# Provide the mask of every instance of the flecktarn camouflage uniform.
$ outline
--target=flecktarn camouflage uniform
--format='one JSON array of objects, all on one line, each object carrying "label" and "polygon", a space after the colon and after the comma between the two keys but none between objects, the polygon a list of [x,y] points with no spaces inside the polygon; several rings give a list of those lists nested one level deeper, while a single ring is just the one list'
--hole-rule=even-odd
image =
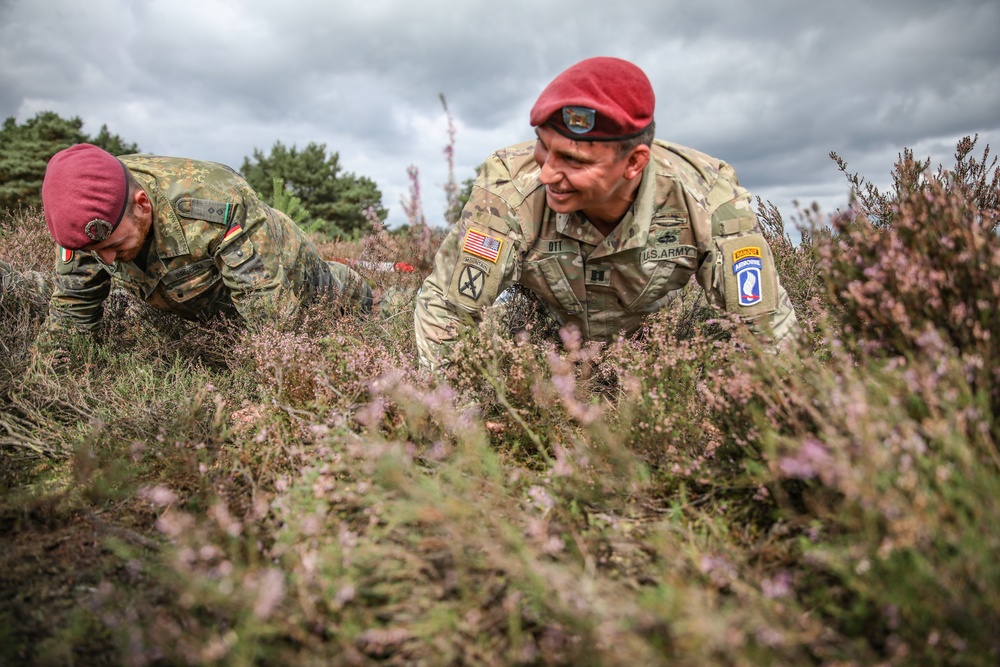
[{"label": "flecktarn camouflage uniform", "polygon": [[534,142],[526,142],[496,152],[485,162],[459,222],[446,238],[436,255],[434,268],[419,292],[415,314],[415,332],[421,363],[428,368],[448,363],[448,349],[463,324],[480,320],[481,312],[507,287],[518,282],[538,295],[561,324],[577,326],[585,339],[609,342],[638,330],[646,316],[666,306],[668,295],[696,278],[713,306],[742,315],[770,345],[777,345],[798,328],[794,309],[776,274],[770,248],[761,233],[750,194],[739,185],[732,167],[693,149],[656,140],[631,210],[606,238],[579,213],[557,214],[545,206],[545,193],[533,155]]},{"label": "flecktarn camouflage uniform", "polygon": [[113,280],[153,307],[189,319],[203,319],[223,312],[253,320],[262,312],[279,317],[290,316],[303,303],[321,293],[340,294],[367,311],[372,303],[371,289],[357,273],[342,264],[322,261],[313,243],[288,216],[264,204],[241,176],[225,165],[188,159],[145,155],[132,155],[119,158],[142,185],[153,205],[152,231],[138,257],[131,262],[105,265],[92,253],[60,249],[56,265],[55,289],[49,304],[48,331],[93,329],[99,325]]},{"label": "flecktarn camouflage uniform", "polygon": [[0,301],[9,293],[22,293],[37,303],[44,303],[48,300],[52,292],[52,281],[45,275],[37,271],[18,271],[7,262],[0,260]]}]

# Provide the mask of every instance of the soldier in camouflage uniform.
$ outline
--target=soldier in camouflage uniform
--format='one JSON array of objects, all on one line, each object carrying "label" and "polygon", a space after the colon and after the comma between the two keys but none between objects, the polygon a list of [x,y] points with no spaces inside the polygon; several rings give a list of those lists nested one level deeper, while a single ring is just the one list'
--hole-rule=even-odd
[{"label": "soldier in camouflage uniform", "polygon": [[670,294],[696,277],[712,306],[742,315],[767,344],[776,346],[798,329],[795,313],[775,271],[773,259],[753,211],[751,195],[738,184],[734,171],[727,163],[686,147],[653,139],[653,91],[644,73],[629,62],[612,58],[590,58],[566,70],[542,92],[530,115],[538,139],[499,150],[485,161],[459,221],[443,242],[417,298],[414,327],[422,367],[434,368],[449,364],[448,351],[461,327],[480,319],[483,311],[509,286],[518,282],[540,297],[560,324],[576,326],[586,340],[609,342],[639,330],[645,317],[666,306]]},{"label": "soldier in camouflage uniform", "polygon": [[43,183],[43,207],[48,227],[59,247],[54,290],[49,303],[48,332],[96,329],[113,281],[157,309],[197,321],[223,313],[254,321],[260,316],[289,317],[302,304],[320,295],[337,296],[367,312],[373,300],[370,288],[356,272],[341,264],[322,260],[313,244],[288,216],[264,204],[242,177],[222,164],[179,158],[135,154],[116,158],[94,146],[80,143],[55,155],[49,163]]},{"label": "soldier in camouflage uniform", "polygon": [[47,302],[52,292],[52,281],[43,273],[36,271],[19,271],[5,261],[0,260],[0,301],[9,293],[17,293],[24,294],[34,302],[43,304]]}]

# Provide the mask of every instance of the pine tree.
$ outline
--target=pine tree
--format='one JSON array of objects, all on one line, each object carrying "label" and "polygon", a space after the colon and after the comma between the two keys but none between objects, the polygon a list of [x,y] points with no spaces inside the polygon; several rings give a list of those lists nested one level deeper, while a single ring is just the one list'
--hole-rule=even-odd
[{"label": "pine tree", "polygon": [[[382,205],[380,192],[372,179],[357,176],[351,172],[343,172],[336,151],[327,156],[325,144],[310,143],[301,151],[293,145],[290,149],[278,140],[268,156],[255,147],[252,160],[246,157],[240,171],[254,189],[260,192],[286,192],[299,198],[310,219],[309,228],[329,236],[348,235],[367,230],[369,224],[363,212],[369,207],[374,207],[380,218],[384,218],[387,212]],[[281,190],[274,190],[273,179],[280,179]],[[268,203],[275,205],[274,196]]]},{"label": "pine tree", "polygon": [[14,210],[21,207],[41,207],[41,186],[48,161],[56,152],[78,143],[86,142],[93,143],[116,155],[138,152],[138,147],[133,143],[127,143],[118,136],[110,133],[106,125],[102,126],[97,136],[92,138],[82,131],[83,122],[78,116],[67,120],[50,111],[43,111],[19,126],[14,117],[7,118],[0,129],[0,209]]}]

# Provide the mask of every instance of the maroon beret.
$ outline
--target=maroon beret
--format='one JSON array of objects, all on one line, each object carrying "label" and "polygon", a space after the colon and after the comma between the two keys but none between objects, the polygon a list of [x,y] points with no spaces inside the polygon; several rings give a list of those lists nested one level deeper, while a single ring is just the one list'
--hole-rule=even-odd
[{"label": "maroon beret", "polygon": [[603,141],[629,139],[640,134],[652,123],[655,103],[652,86],[643,71],[629,61],[608,57],[594,57],[575,64],[557,76],[542,92],[529,114],[532,127],[548,125],[564,136],[580,141]]},{"label": "maroon beret", "polygon": [[78,250],[104,240],[113,232],[120,222],[125,211],[128,197],[128,183],[125,165],[109,153],[92,144],[77,144],[55,154],[48,162],[42,186],[43,209],[48,229],[57,244],[69,250]]}]

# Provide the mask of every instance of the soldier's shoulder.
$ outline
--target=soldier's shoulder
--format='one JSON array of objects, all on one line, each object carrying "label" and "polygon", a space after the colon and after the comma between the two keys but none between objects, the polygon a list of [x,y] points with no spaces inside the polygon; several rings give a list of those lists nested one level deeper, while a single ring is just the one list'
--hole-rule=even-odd
[{"label": "soldier's shoulder", "polygon": [[688,189],[697,192],[710,190],[722,176],[728,179],[733,169],[722,160],[690,147],[675,143],[656,139],[652,147],[652,159],[657,173],[678,181]]},{"label": "soldier's shoulder", "polygon": [[516,144],[497,150],[485,160],[476,183],[481,187],[496,193],[517,193],[522,199],[540,187],[539,174],[540,170],[534,159],[534,140]]},{"label": "soldier's shoulder", "polygon": [[207,175],[215,173],[222,177],[239,176],[238,172],[226,165],[215,162],[191,158],[145,154],[133,154],[120,156],[120,160],[131,169],[167,176],[174,175],[188,177],[192,175]]}]

